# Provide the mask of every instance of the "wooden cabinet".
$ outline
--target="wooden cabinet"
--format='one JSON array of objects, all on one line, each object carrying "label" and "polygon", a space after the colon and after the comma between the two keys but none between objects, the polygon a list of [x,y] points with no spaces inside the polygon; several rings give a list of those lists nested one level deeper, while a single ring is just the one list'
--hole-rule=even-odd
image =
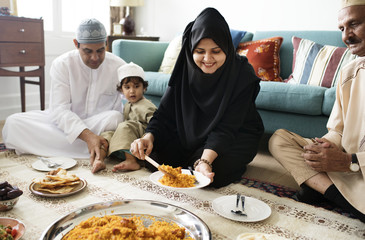
[{"label": "wooden cabinet", "polygon": [[107,51],[112,52],[112,43],[114,40],[121,39],[134,40],[151,41],[159,41],[159,37],[150,36],[146,36],[128,35],[121,35],[119,36],[108,36],[107,39]]},{"label": "wooden cabinet", "polygon": [[[23,113],[25,110],[25,84],[32,84],[39,85],[40,89],[40,107],[43,111],[45,107],[45,89],[44,68],[45,64],[44,43],[44,39],[43,20],[9,16],[0,16],[0,76],[13,77],[19,77],[20,81],[21,101],[21,106]],[[19,71],[4,69],[4,67],[19,67]],[[34,78],[39,78],[39,81],[29,80],[30,77]]]}]

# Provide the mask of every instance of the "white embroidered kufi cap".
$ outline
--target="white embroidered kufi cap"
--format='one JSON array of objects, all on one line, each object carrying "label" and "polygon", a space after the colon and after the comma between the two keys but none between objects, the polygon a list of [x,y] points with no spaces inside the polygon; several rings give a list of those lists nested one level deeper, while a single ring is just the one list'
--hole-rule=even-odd
[{"label": "white embroidered kufi cap", "polygon": [[97,43],[106,42],[107,34],[104,26],[101,22],[94,18],[90,18],[92,19],[87,19],[82,21],[78,27],[77,31],[76,32],[76,40],[80,43],[84,44]]},{"label": "white embroidered kufi cap", "polygon": [[130,64],[126,64],[118,68],[118,79],[121,80],[122,80],[127,77],[141,77],[144,81],[145,74],[143,68],[137,65],[132,62],[128,63]]}]

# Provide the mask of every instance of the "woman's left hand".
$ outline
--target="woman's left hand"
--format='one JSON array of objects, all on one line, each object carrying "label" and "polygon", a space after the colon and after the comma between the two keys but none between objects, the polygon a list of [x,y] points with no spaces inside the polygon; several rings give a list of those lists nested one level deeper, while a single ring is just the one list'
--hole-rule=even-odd
[{"label": "woman's left hand", "polygon": [[213,181],[213,180],[215,173],[211,171],[213,170],[211,168],[208,164],[204,163],[200,163],[200,164],[196,166],[195,171],[202,173],[204,175],[209,178],[212,183]]}]

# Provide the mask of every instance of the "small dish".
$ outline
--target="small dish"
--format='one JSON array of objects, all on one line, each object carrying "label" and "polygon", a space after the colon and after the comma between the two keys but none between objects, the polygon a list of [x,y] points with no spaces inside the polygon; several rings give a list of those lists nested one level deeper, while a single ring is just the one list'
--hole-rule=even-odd
[{"label": "small dish", "polygon": [[72,191],[68,193],[64,193],[60,194],[46,192],[40,191],[35,190],[34,187],[35,183],[34,182],[29,185],[29,189],[33,194],[44,197],[64,197],[72,195],[77,193],[83,190],[87,185],[86,179],[80,178],[80,184],[75,187]]},{"label": "small dish", "polygon": [[25,224],[20,221],[16,219],[4,217],[0,217],[0,225],[7,226],[11,226],[12,228],[17,230],[17,234],[14,239],[15,240],[19,240],[24,235],[25,231]]},{"label": "small dish", "polygon": [[271,215],[271,208],[267,204],[262,201],[255,198],[245,196],[245,211],[247,214],[247,216],[242,216],[231,213],[231,209],[234,209],[236,205],[236,195],[230,195],[228,196],[223,196],[213,200],[212,205],[213,209],[220,215],[226,218],[237,221],[244,222],[254,222],[261,221],[267,218]]},{"label": "small dish", "polygon": [[[63,157],[49,157],[51,158],[46,158],[56,163],[61,164],[59,167],[65,169],[65,170],[69,169],[73,167],[77,164],[77,161],[71,158]],[[40,160],[36,160],[32,165],[33,168],[39,171],[50,171],[58,169],[56,168],[50,168],[44,163]]]},{"label": "small dish", "polygon": [[11,210],[16,204],[18,201],[20,197],[20,196],[17,197],[12,199],[4,200],[0,200],[0,212]]},{"label": "small dish", "polygon": [[[168,188],[173,189],[195,189],[202,188],[210,184],[210,179],[199,172],[194,171],[194,174],[198,182],[194,187],[186,188],[180,188],[163,185],[163,184],[158,181],[163,177],[164,174],[161,172],[160,171],[156,171],[150,175],[150,180],[157,185]],[[182,173],[185,174],[191,174],[189,170],[187,169],[182,169]]]}]

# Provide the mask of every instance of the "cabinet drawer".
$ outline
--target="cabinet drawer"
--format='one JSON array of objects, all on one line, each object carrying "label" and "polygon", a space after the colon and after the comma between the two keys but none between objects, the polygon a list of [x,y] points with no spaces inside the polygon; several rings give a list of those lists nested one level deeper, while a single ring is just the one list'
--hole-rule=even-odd
[{"label": "cabinet drawer", "polygon": [[44,51],[42,43],[0,43],[0,66],[27,66],[44,65]]},{"label": "cabinet drawer", "polygon": [[5,42],[42,42],[43,34],[43,26],[42,22],[28,22],[18,21],[2,20],[0,26],[0,41]]}]

